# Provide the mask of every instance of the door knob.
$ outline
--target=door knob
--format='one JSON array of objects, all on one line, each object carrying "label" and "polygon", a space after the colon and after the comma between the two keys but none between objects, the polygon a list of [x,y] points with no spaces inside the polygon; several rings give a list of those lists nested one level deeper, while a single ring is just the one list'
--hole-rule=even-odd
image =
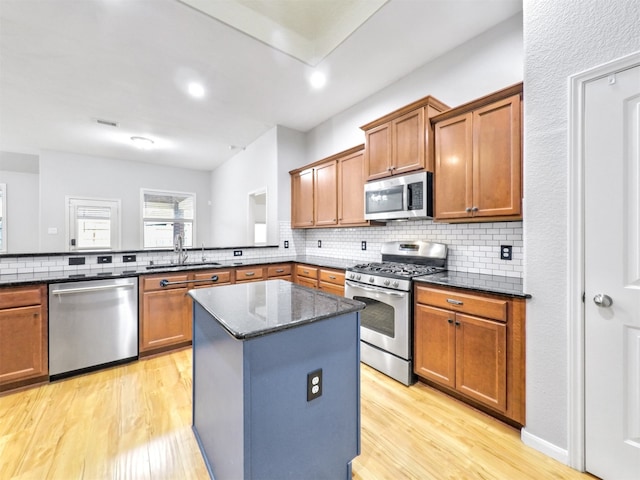
[{"label": "door knob", "polygon": [[609,296],[605,294],[596,294],[594,297],[594,302],[597,306],[607,308],[612,306],[613,302],[612,298]]}]

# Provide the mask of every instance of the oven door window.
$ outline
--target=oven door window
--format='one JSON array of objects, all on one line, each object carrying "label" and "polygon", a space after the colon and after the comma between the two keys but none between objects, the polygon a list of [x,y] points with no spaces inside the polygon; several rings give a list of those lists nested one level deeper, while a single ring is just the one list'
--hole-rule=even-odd
[{"label": "oven door window", "polygon": [[366,308],[361,311],[361,326],[369,329],[391,338],[395,338],[395,312],[393,307],[387,304],[374,299],[354,295],[354,299],[362,302],[366,304]]},{"label": "oven door window", "polygon": [[366,213],[369,214],[390,212],[403,211],[404,209],[404,185],[399,185],[382,190],[370,191],[365,192]]}]

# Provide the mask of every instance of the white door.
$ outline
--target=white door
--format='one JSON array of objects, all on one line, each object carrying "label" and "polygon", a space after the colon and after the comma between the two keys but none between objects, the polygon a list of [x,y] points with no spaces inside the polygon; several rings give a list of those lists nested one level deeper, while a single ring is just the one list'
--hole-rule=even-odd
[{"label": "white door", "polygon": [[587,471],[607,480],[640,479],[640,146],[640,65],[588,83],[585,87],[584,171],[585,175],[585,368],[585,455]]}]

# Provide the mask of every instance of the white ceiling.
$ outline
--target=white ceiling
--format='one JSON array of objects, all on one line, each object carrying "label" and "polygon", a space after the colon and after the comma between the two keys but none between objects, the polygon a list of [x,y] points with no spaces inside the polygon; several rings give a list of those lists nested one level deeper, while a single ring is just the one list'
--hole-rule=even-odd
[{"label": "white ceiling", "polygon": [[[305,132],[435,58],[521,11],[522,0],[388,0],[247,0],[0,0],[0,151],[37,154],[44,149],[209,170],[239,152],[229,146],[246,146],[277,124]],[[316,68],[326,73],[329,81],[322,91],[314,91],[306,81]],[[155,141],[153,150],[141,151],[131,145],[130,136],[145,136]],[[195,80],[205,85],[205,98],[195,99],[186,94],[186,84]],[[226,12],[200,11],[208,4],[221,4]],[[118,122],[117,128],[96,123],[97,119]]]}]

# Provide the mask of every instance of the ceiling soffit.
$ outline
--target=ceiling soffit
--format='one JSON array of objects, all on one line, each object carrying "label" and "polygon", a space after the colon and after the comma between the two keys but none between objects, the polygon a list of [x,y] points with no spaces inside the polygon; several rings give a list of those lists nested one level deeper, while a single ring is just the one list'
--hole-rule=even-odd
[{"label": "ceiling soffit", "polygon": [[221,1],[201,0],[178,0],[181,2],[262,42],[269,46],[293,57],[308,65],[315,67],[385,4],[388,0],[236,0]]}]

